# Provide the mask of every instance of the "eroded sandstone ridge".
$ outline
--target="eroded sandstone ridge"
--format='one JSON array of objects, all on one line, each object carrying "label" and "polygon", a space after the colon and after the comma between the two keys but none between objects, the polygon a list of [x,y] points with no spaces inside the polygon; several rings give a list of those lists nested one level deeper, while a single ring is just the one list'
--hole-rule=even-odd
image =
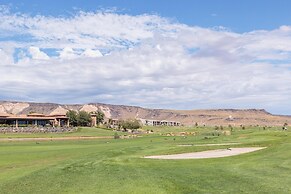
[{"label": "eroded sandstone ridge", "polygon": [[83,104],[66,105],[50,103],[41,103],[19,102],[12,102],[2,101],[0,104],[0,114],[14,114],[19,115],[34,112],[40,113],[48,115],[64,114],[69,110],[74,110],[78,111],[83,110],[89,112],[100,110],[105,114],[106,118],[121,119],[134,118],[138,118],[158,120],[169,120],[178,121],[185,125],[195,125],[196,123],[199,125],[208,125],[212,126],[217,125],[249,125],[272,126],[281,126],[285,123],[291,124],[291,116],[273,115],[262,109],[221,109],[199,110],[177,110],[155,109],[149,109],[135,106],[115,105],[97,103]]}]

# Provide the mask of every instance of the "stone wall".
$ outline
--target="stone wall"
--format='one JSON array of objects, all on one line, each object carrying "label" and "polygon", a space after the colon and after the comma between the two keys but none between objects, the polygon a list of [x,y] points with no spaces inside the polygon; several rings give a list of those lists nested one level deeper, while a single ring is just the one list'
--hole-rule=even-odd
[{"label": "stone wall", "polygon": [[17,128],[13,127],[0,127],[0,133],[54,133],[71,132],[76,131],[76,128],[70,127],[21,127]]}]

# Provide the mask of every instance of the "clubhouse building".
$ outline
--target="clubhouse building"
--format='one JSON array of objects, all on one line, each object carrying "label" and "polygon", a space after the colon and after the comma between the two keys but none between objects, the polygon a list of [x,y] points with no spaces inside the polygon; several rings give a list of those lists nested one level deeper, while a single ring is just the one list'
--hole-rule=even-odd
[{"label": "clubhouse building", "polygon": [[65,115],[46,115],[37,113],[33,113],[25,115],[17,115],[2,113],[0,113],[0,125],[11,126],[17,128],[20,126],[37,126],[64,127],[69,127],[69,118]]}]

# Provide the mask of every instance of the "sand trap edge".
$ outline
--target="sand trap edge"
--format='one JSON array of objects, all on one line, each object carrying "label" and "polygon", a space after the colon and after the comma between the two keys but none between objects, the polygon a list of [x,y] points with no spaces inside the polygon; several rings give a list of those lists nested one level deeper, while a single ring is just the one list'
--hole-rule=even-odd
[{"label": "sand trap edge", "polygon": [[225,149],[211,150],[199,152],[185,153],[181,154],[163,155],[150,156],[146,156],[143,158],[152,159],[175,159],[173,160],[182,159],[197,159],[216,158],[226,157],[233,156],[248,153],[264,149],[267,147],[246,147],[244,148],[231,148]]}]

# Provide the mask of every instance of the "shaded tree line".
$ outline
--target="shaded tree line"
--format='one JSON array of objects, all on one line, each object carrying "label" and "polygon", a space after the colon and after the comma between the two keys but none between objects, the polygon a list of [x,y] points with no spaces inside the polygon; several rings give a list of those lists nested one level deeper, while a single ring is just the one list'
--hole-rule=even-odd
[{"label": "shaded tree line", "polygon": [[98,125],[104,121],[104,113],[100,111],[94,112],[89,113],[85,111],[80,111],[78,112],[73,110],[69,110],[66,114],[66,115],[69,119],[69,122],[71,126],[90,126],[92,121],[91,114],[96,114],[96,121],[97,125]]},{"label": "shaded tree line", "polygon": [[90,126],[92,120],[91,117],[90,113],[88,113],[85,111],[80,111],[78,112],[73,110],[69,110],[66,114],[69,119],[69,122],[71,126]]}]

